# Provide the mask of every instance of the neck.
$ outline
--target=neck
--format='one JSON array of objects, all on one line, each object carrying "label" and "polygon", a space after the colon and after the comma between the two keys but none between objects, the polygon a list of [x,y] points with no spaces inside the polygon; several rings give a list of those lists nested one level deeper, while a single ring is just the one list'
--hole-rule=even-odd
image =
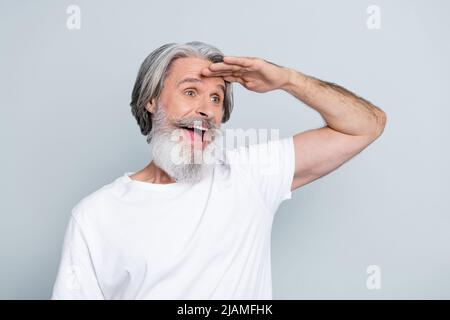
[{"label": "neck", "polygon": [[130,176],[134,180],[136,180],[150,183],[161,184],[166,184],[175,183],[176,181],[169,176],[166,172],[160,169],[152,160],[145,168],[141,170]]}]

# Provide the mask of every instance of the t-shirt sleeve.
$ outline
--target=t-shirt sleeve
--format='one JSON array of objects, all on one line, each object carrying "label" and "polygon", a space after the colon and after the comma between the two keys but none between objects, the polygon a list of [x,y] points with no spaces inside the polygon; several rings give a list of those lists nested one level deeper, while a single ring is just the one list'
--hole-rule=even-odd
[{"label": "t-shirt sleeve", "polygon": [[238,148],[238,157],[239,161],[244,161],[249,172],[255,184],[268,208],[274,213],[283,201],[292,198],[291,188],[295,167],[295,158],[293,136],[282,139],[270,140],[266,142]]},{"label": "t-shirt sleeve", "polygon": [[104,299],[103,295],[99,286],[94,267],[91,258],[88,245],[79,224],[72,213],[67,227],[57,276],[53,288],[51,300],[93,300]]}]

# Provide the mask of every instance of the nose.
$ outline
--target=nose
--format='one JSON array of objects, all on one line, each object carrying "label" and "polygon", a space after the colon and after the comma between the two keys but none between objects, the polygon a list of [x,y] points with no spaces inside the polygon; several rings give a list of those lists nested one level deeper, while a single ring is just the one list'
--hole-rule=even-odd
[{"label": "nose", "polygon": [[208,119],[212,119],[213,117],[213,108],[206,103],[201,103],[196,109],[196,115],[197,115],[202,118]]},{"label": "nose", "polygon": [[201,117],[209,118],[207,117],[209,117],[208,114],[202,111],[198,111],[197,114],[201,115]]}]

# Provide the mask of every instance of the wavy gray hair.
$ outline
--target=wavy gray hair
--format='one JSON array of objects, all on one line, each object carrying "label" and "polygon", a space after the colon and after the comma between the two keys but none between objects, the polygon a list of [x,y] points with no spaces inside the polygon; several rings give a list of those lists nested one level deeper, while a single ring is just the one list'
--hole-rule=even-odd
[{"label": "wavy gray hair", "polygon": [[[147,103],[153,99],[159,100],[164,85],[164,81],[170,69],[171,64],[175,59],[183,57],[196,57],[208,60],[214,63],[223,61],[224,54],[217,48],[211,45],[197,41],[182,44],[172,43],[165,44],[156,49],[148,55],[141,65],[135,82],[130,103],[131,111],[139,126],[142,134],[148,137],[147,142],[150,143],[150,134],[152,127],[151,113],[145,108]],[[222,118],[220,122],[224,123],[229,120],[233,107],[233,97],[232,84],[225,80],[225,92]]]}]

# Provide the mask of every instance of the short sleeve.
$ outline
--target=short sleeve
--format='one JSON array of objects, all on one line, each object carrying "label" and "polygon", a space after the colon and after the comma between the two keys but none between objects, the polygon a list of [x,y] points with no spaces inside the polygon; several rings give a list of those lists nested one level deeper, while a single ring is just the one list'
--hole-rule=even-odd
[{"label": "short sleeve", "polygon": [[61,259],[55,283],[53,287],[51,300],[93,300],[104,299],[97,279],[87,243],[80,226],[72,213],[67,227],[63,245]]},{"label": "short sleeve", "polygon": [[263,200],[271,211],[275,212],[283,200],[292,199],[291,187],[293,179],[295,167],[295,158],[293,137],[291,136],[283,139],[271,140],[266,142],[238,148],[237,151],[237,160],[244,163],[257,187],[261,193]]}]

